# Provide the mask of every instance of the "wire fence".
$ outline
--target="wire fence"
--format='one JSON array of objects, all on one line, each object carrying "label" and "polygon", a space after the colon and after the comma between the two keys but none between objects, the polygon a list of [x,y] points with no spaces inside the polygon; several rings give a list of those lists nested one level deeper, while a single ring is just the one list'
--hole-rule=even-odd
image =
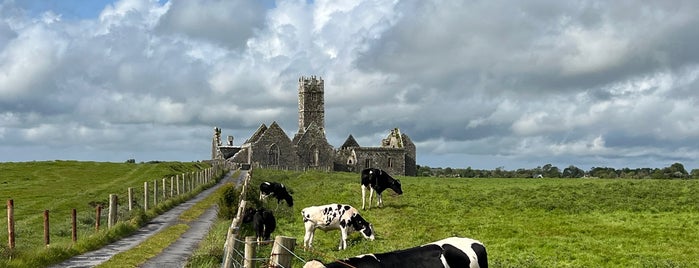
[{"label": "wire fence", "polygon": [[[127,221],[133,218],[139,213],[155,208],[160,204],[173,199],[185,197],[215,183],[218,177],[225,168],[223,161],[213,161],[211,167],[197,171],[184,173],[166,178],[162,178],[144,182],[140,185],[128,185],[105,199],[90,204],[94,209],[79,209],[73,208],[68,211],[64,209],[54,210],[49,214],[49,210],[38,211],[22,209],[25,201],[16,202],[12,199],[7,200],[7,233],[0,232],[0,237],[8,241],[8,249],[14,249],[18,243],[31,244],[38,244],[32,239],[42,239],[31,235],[43,226],[43,240],[46,247],[54,241],[51,236],[60,238],[71,235],[73,243],[79,238],[85,237],[97,232],[104,227],[110,228],[120,221]],[[34,219],[43,217],[43,222]]]},{"label": "wire fence", "polygon": [[[281,236],[277,236],[272,240],[260,241],[258,242],[254,236],[241,237],[242,223],[243,213],[250,202],[245,198],[248,196],[257,196],[250,193],[251,189],[250,183],[252,178],[252,169],[249,169],[242,180],[237,186],[241,188],[237,213],[230,225],[224,245],[224,255],[222,263],[222,268],[257,267],[279,267],[283,268],[292,267],[292,264],[305,264],[307,261],[294,252],[297,246],[295,237]],[[327,254],[311,249],[306,249],[318,256],[322,256],[326,259],[331,259],[339,262]],[[348,264],[344,264],[348,267],[354,267]],[[271,245],[271,248],[266,246]]]},{"label": "wire fence", "polygon": [[[236,245],[233,249],[232,254],[233,258],[230,262],[230,267],[282,267],[280,268],[292,267],[292,263],[300,263],[302,264],[306,262],[303,258],[297,255],[294,251],[296,244],[294,237],[277,236],[274,240],[269,240],[257,242],[254,236],[247,236],[244,240],[235,238]],[[267,246],[271,245],[271,249]]]}]

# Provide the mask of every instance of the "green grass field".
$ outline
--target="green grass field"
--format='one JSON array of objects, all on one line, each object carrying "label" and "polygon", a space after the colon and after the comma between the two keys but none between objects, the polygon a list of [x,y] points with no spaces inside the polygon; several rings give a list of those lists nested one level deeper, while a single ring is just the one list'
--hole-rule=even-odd
[{"label": "green grass field", "polygon": [[[295,206],[291,209],[282,204],[275,213],[278,225],[274,235],[295,236],[298,244],[295,253],[305,260],[316,258],[326,261],[368,253],[376,253],[411,247],[453,236],[464,236],[480,240],[487,246],[491,267],[699,267],[699,180],[552,179],[480,179],[397,177],[402,180],[404,195],[395,197],[389,189],[384,194],[384,207],[361,211],[362,215],[374,225],[377,235],[376,241],[368,241],[356,233],[350,236],[348,250],[338,251],[339,232],[324,232],[317,229],[314,242],[315,252],[301,250],[304,233],[300,212],[304,207],[332,203],[342,203],[361,208],[361,193],[358,173],[293,172],[256,169],[252,183],[254,191],[262,180],[281,181],[293,191]],[[265,205],[274,209],[277,202]],[[294,265],[300,267],[303,262],[297,261]]]},{"label": "green grass field", "polygon": [[[5,202],[12,199],[14,203],[15,231],[15,249],[9,249],[6,213],[3,213],[3,219],[0,223],[0,267],[39,267],[65,258],[114,239],[118,236],[132,231],[133,227],[122,225],[107,233],[107,207],[102,211],[101,232],[95,232],[95,203],[108,204],[109,194],[119,195],[120,211],[127,206],[127,192],[129,187],[135,188],[134,195],[138,202],[143,201],[143,184],[176,175],[208,168],[210,164],[190,162],[133,163],[84,162],[72,161],[44,161],[36,162],[0,163],[0,198]],[[44,247],[43,228],[43,210],[50,210],[50,247]],[[73,244],[71,237],[71,211],[74,207],[77,211],[78,235],[78,243]],[[127,215],[120,213],[120,220],[128,220]],[[2,212],[6,211],[5,204]],[[136,208],[141,208],[137,203]]]},{"label": "green grass field", "polygon": [[[403,183],[404,196],[394,196],[390,190],[384,193],[384,207],[360,212],[374,226],[378,235],[376,241],[366,241],[358,233],[350,234],[348,250],[338,251],[339,232],[317,231],[314,243],[315,251],[304,251],[300,248],[304,233],[300,212],[304,207],[332,203],[343,203],[361,207],[359,175],[351,173],[297,172],[255,169],[252,183],[254,192],[262,180],[281,181],[293,191],[295,206],[289,209],[283,202],[275,212],[278,222],[274,235],[292,236],[297,239],[296,254],[304,260],[316,258],[326,261],[374,252],[382,252],[411,247],[451,236],[464,236],[481,240],[487,247],[491,267],[699,267],[699,199],[699,180],[549,179],[475,179],[398,177]],[[205,167],[203,163],[166,163],[140,164],[53,161],[49,162],[0,163],[0,198],[14,200],[17,238],[15,251],[7,248],[7,220],[0,221],[0,267],[36,267],[82,250],[85,246],[70,242],[70,208],[78,208],[79,228],[78,241],[93,235],[94,202],[106,202],[109,193],[125,194],[127,187],[140,188],[145,182]],[[195,256],[213,267],[220,266],[222,243],[229,222],[220,222]],[[46,208],[51,211],[51,245],[47,250],[43,245],[43,212]],[[270,246],[262,246],[259,256],[263,257]],[[274,210],[276,203],[272,201],[266,205]],[[303,261],[297,260],[293,267],[300,267]]]}]

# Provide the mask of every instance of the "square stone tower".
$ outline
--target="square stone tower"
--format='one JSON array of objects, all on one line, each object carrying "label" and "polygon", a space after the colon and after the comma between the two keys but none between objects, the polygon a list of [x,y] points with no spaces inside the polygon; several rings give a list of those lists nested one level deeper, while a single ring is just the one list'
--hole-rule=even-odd
[{"label": "square stone tower", "polygon": [[306,77],[301,76],[298,81],[299,127],[298,134],[303,134],[310,125],[313,124],[324,132],[324,82],[322,78],[316,78],[316,76]]}]

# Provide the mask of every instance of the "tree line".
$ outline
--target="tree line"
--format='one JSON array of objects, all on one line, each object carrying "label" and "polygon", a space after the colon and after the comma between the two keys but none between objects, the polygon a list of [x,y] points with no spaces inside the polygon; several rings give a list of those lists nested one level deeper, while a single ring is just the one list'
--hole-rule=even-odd
[{"label": "tree line", "polygon": [[476,178],[582,178],[586,177],[601,178],[654,179],[699,179],[699,169],[692,169],[691,172],[687,172],[682,163],[673,163],[672,165],[662,168],[627,168],[617,169],[609,167],[593,167],[587,171],[572,165],[562,169],[551,164],[529,169],[522,168],[514,170],[505,170],[504,167],[499,167],[493,170],[466,168],[465,169],[448,167],[444,168],[438,167],[435,168],[421,165],[417,165],[417,175],[425,177],[453,177]]}]

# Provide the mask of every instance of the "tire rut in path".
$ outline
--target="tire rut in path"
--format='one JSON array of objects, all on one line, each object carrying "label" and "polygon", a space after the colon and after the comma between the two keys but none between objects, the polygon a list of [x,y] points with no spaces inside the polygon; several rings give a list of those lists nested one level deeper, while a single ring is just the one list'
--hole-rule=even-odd
[{"label": "tire rut in path", "polygon": [[[179,222],[179,216],[185,211],[214,192],[221,186],[228,182],[233,182],[232,177],[233,171],[231,171],[216,185],[203,191],[193,198],[156,217],[132,235],[110,244],[100,249],[82,254],[50,267],[53,268],[81,268],[93,267],[105,262],[117,254],[129,250],[138,245],[153,235],[170,226]],[[199,218],[188,223],[189,229],[177,240],[165,249],[158,255],[145,262],[141,267],[183,267],[195,248],[207,233],[216,219],[217,210],[215,206],[205,211]],[[244,178],[247,172],[241,171],[239,177],[236,181],[240,181],[240,178]]]}]

